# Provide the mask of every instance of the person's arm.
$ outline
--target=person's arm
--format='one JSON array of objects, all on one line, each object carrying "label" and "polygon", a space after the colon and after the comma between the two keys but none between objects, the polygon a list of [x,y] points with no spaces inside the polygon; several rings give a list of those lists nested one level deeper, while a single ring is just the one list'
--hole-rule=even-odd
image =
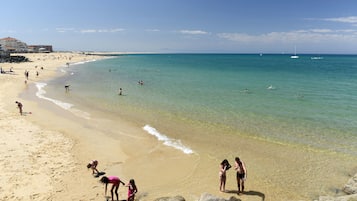
[{"label": "person's arm", "polygon": [[247,170],[244,162],[242,162],[243,172],[244,170],[245,175],[244,179],[248,178],[247,177]]},{"label": "person's arm", "polygon": [[125,183],[120,180],[120,184],[121,182],[125,187]]},{"label": "person's arm", "polygon": [[107,187],[108,183],[106,183],[105,186],[105,197],[107,194]]},{"label": "person's arm", "polygon": [[237,162],[235,162],[235,170],[237,170],[239,166]]}]

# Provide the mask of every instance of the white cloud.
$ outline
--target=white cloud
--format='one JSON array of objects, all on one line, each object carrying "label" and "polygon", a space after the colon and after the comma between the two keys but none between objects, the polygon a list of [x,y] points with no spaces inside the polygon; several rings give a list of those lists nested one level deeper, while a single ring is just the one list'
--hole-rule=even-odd
[{"label": "white cloud", "polygon": [[348,17],[331,18],[326,18],[323,20],[327,21],[340,22],[345,23],[349,23],[356,24],[357,22],[357,16],[350,16]]},{"label": "white cloud", "polygon": [[74,31],[74,28],[56,28],[56,31],[62,33],[73,31]]},{"label": "white cloud", "polygon": [[117,28],[115,29],[88,29],[80,30],[80,33],[112,33],[121,32],[125,30],[126,29]]},{"label": "white cloud", "polygon": [[85,30],[80,30],[81,33],[95,33],[98,31],[94,29],[87,29]]},{"label": "white cloud", "polygon": [[177,32],[180,32],[178,33],[193,35],[204,35],[209,33],[201,30],[181,30]]},{"label": "white cloud", "polygon": [[61,33],[70,32],[88,33],[113,33],[125,31],[126,30],[121,28],[107,29],[87,29],[77,30],[74,28],[56,28],[56,31]]}]

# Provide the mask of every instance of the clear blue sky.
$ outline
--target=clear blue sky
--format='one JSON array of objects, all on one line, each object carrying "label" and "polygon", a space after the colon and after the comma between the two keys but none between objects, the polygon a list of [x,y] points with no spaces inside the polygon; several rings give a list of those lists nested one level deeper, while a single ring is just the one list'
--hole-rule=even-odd
[{"label": "clear blue sky", "polygon": [[295,45],[298,53],[342,53],[357,54],[357,0],[298,0],[294,1],[286,0],[12,0],[1,2],[0,17],[0,38],[13,37],[25,42],[29,45],[44,44],[53,45],[54,50],[97,51],[183,52],[249,53],[293,53]]}]

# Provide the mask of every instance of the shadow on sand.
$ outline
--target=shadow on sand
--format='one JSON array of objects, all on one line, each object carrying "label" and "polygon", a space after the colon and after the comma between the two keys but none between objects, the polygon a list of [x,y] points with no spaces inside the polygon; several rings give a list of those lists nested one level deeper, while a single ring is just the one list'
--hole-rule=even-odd
[{"label": "shadow on sand", "polygon": [[[261,192],[257,191],[254,191],[250,190],[252,191],[247,191],[241,192],[241,196],[242,195],[257,196],[260,197],[262,201],[265,201],[265,194]],[[238,194],[238,191],[236,190],[227,190],[226,193],[234,194]],[[241,199],[236,199],[239,200]]]},{"label": "shadow on sand", "polygon": [[104,173],[106,172],[100,172],[94,175],[95,178],[96,176],[96,178],[101,176],[106,174]]}]

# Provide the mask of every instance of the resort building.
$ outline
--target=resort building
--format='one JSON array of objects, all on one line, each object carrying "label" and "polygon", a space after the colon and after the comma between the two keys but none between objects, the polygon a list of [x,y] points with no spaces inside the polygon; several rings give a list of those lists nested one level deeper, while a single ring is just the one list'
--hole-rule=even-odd
[{"label": "resort building", "polygon": [[8,37],[6,38],[4,38],[0,39],[0,51],[3,51],[9,53],[25,53],[29,52],[34,53],[46,53],[53,52],[53,50],[52,45],[28,45],[25,43],[21,41],[14,38]]},{"label": "resort building", "polygon": [[0,43],[2,50],[7,52],[14,53],[16,52],[17,53],[27,52],[28,50],[27,44],[21,41],[14,38],[8,37],[6,38],[4,38],[0,39]]}]

